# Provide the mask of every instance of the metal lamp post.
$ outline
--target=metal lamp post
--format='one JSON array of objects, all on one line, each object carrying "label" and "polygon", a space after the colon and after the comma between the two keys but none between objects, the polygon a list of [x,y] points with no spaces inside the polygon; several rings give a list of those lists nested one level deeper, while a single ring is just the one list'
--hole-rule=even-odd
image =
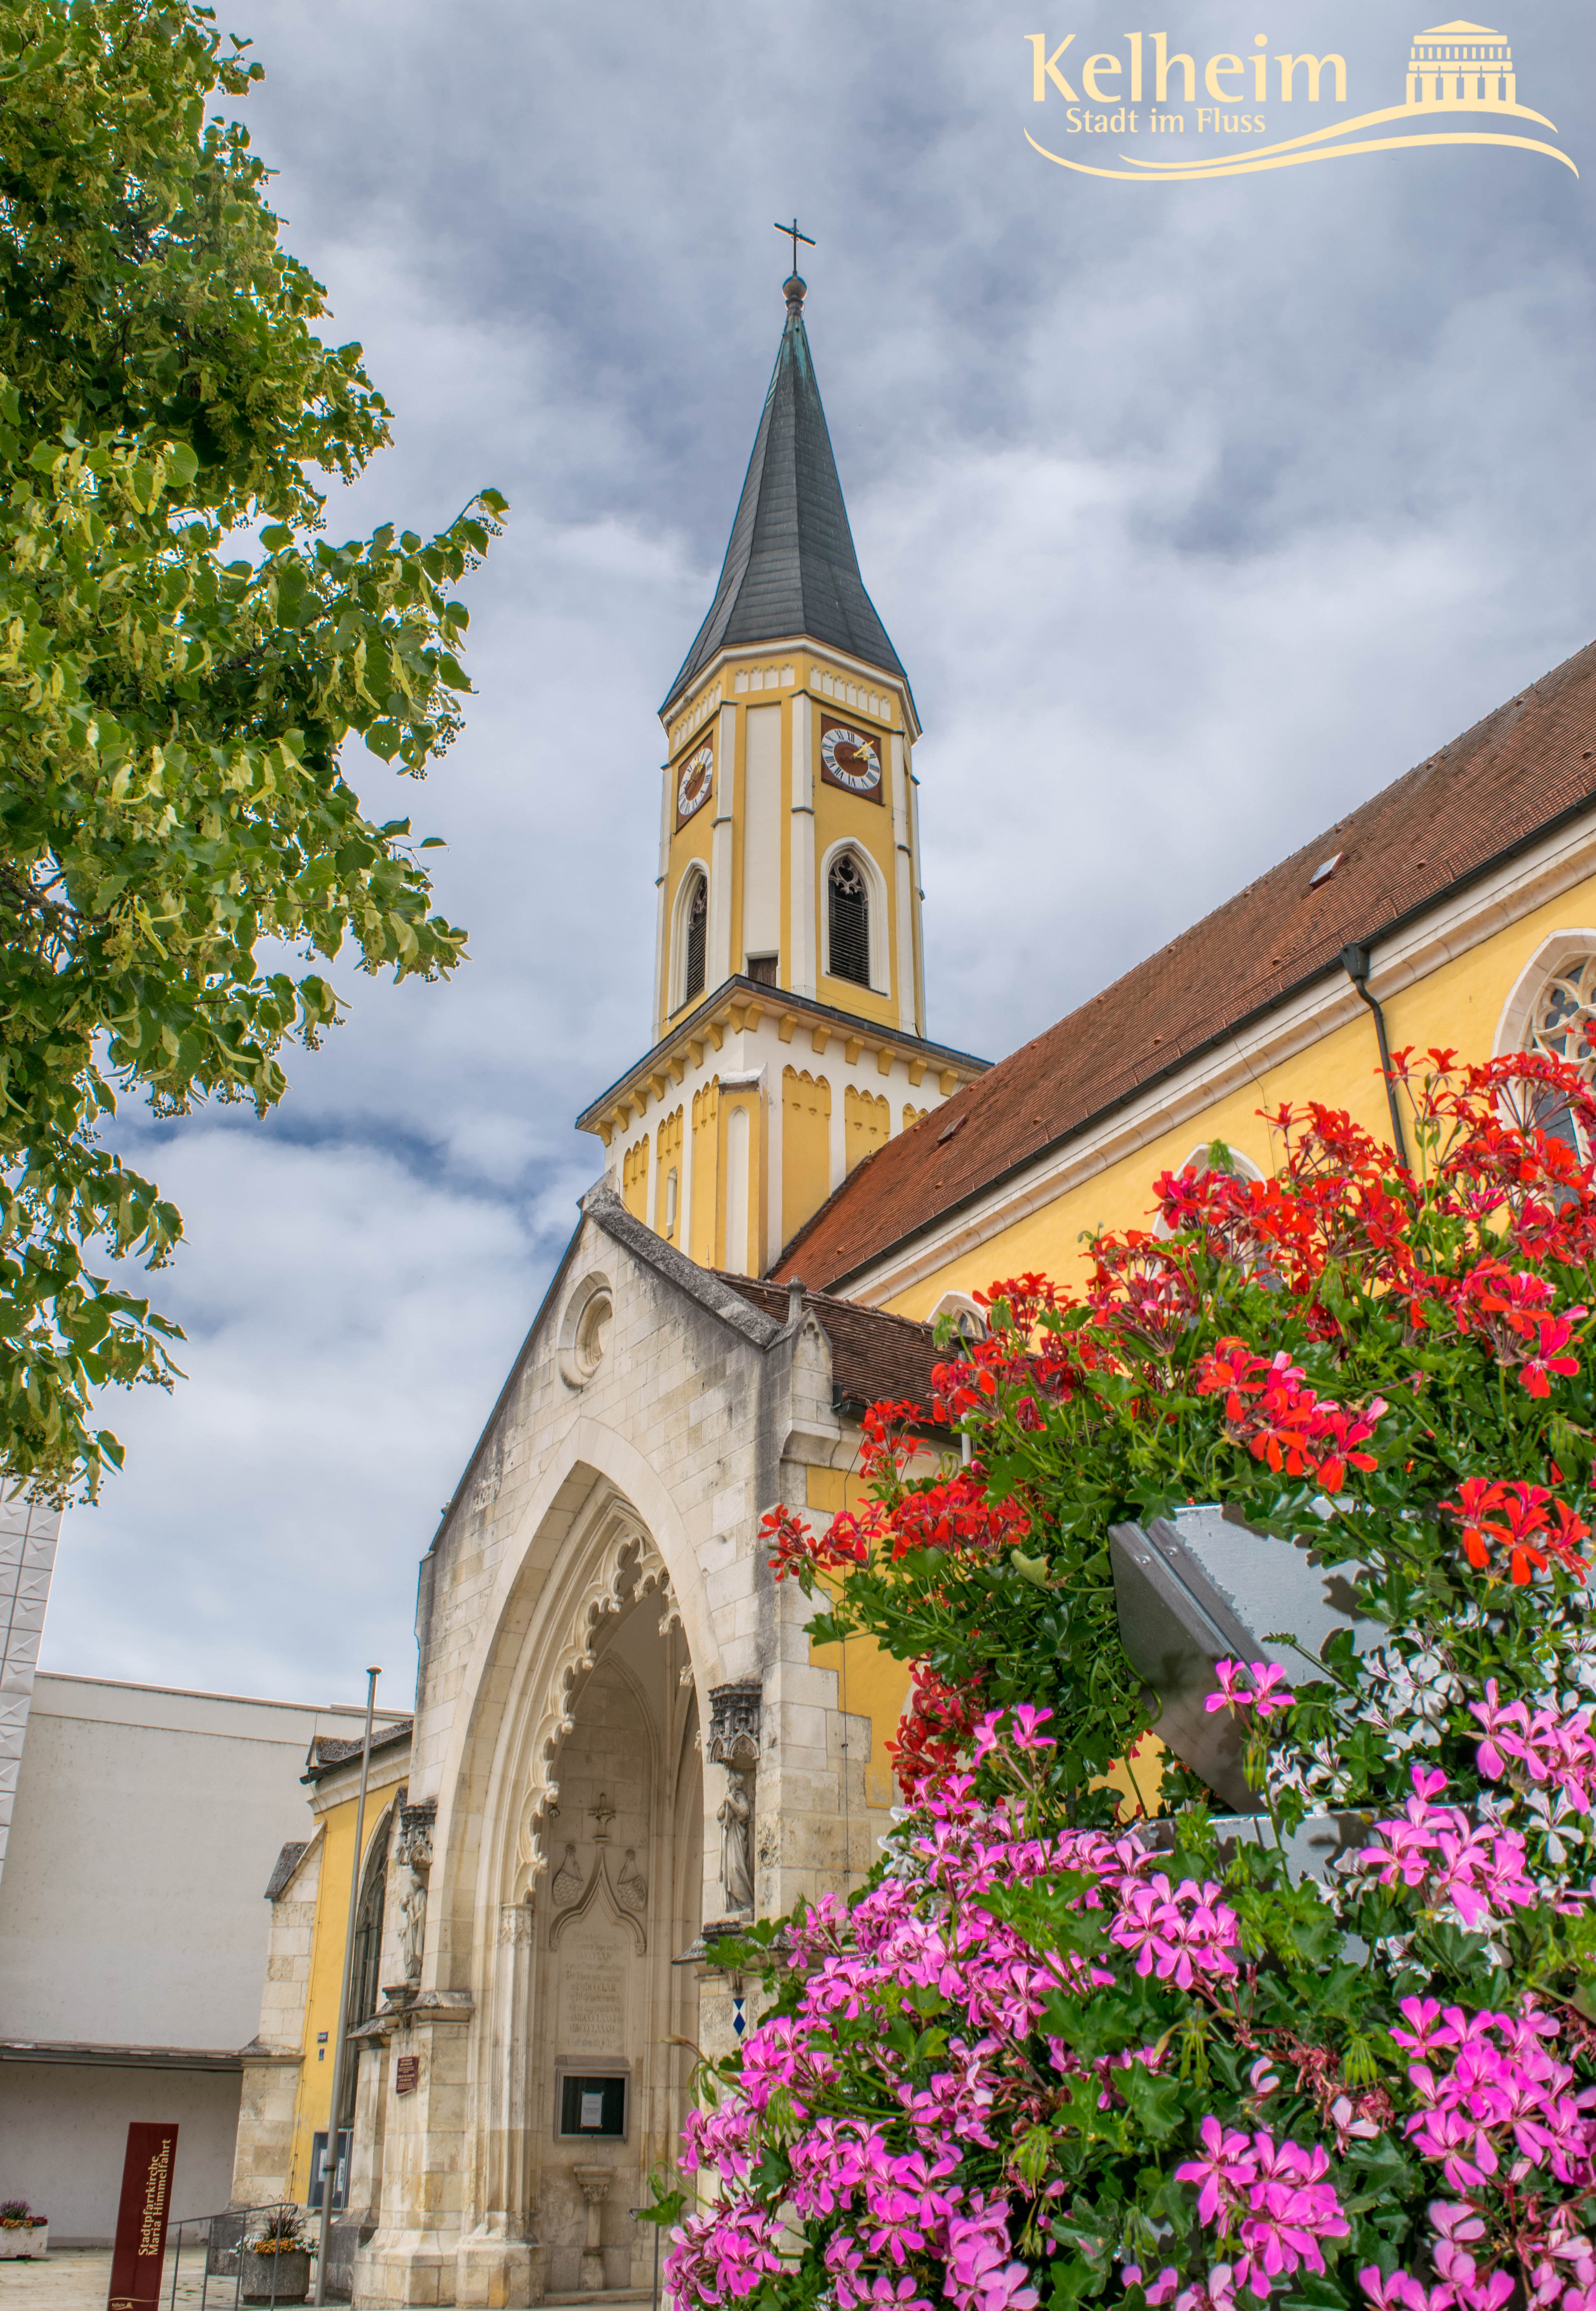
[{"label": "metal lamp post", "polygon": [[329,2229],[338,2170],[338,2132],[352,1982],[376,1687],[381,1669],[370,1666],[361,1775],[352,1862],[345,1944],[333,2068],[327,2150],[324,2159],[314,2305],[325,2305]]}]

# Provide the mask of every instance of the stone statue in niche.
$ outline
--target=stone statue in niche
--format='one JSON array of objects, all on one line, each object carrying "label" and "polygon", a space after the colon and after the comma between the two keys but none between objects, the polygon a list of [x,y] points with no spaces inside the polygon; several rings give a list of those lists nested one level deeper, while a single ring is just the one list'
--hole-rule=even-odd
[{"label": "stone statue in niche", "polygon": [[404,1974],[406,1984],[414,1984],[420,1980],[424,1946],[427,1883],[413,1870],[407,1870],[400,1904],[400,1943]]},{"label": "stone statue in niche", "polygon": [[432,1832],[435,1817],[435,1804],[423,1803],[414,1806],[402,1805],[397,1857],[404,1874],[399,1905],[401,1956],[406,1984],[414,1984],[420,1981],[424,1949],[427,1900],[427,1873],[432,1859]]},{"label": "stone statue in niche", "polygon": [[727,1774],[727,1792],[716,1816],[721,1829],[721,1883],[728,1912],[752,1912],[754,1906],[754,1775],[759,1756],[762,1685],[758,1679],[747,1679],[711,1689],[711,1721],[706,1747],[710,1761],[722,1765]]},{"label": "stone statue in niche", "polygon": [[724,1897],[729,1911],[752,1911],[754,1905],[752,1848],[753,1804],[746,1775],[728,1768],[727,1792],[717,1814],[721,1829],[721,1878]]}]

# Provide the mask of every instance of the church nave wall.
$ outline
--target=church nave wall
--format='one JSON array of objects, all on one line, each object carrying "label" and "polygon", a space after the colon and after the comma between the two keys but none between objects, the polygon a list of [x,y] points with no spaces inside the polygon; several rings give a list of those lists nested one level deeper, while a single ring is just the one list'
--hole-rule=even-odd
[{"label": "church nave wall", "polygon": [[[850,1286],[858,1295],[906,1315],[928,1317],[947,1291],[982,1292],[996,1278],[1035,1269],[1067,1284],[1080,1277],[1082,1232],[1148,1225],[1152,1181],[1164,1169],[1179,1169],[1198,1148],[1218,1138],[1267,1173],[1276,1166],[1278,1150],[1259,1112],[1315,1101],[1347,1110],[1382,1143],[1391,1139],[1374,1020],[1343,976],[1313,988],[1304,997],[1059,1150],[1030,1180],[1021,1177],[903,1260],[911,1275],[901,1284],[885,1265]],[[1596,922],[1596,876],[1568,872],[1566,837],[1542,856],[1515,862],[1375,950],[1371,987],[1382,1006],[1391,1050],[1454,1049],[1464,1062],[1482,1060],[1522,1038],[1524,1025],[1516,1019],[1504,1045],[1504,1007],[1533,958],[1560,933]],[[1594,833],[1572,850],[1574,862],[1596,850]],[[1583,946],[1596,954],[1596,927]]]}]

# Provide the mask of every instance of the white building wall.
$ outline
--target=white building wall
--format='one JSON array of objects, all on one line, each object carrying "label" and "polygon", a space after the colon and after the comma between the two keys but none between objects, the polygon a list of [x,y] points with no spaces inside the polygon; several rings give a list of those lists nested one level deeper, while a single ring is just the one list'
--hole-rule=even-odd
[{"label": "white building wall", "polygon": [[283,1844],[308,1838],[310,1818],[301,1778],[313,1736],[356,1737],[364,1714],[43,1673],[37,1677],[17,1785],[5,1876],[0,1881],[0,2197],[22,2196],[50,2217],[54,2239],[107,2240],[112,2235],[127,2123],[139,2118],[179,2125],[175,2214],[213,2212],[228,2203],[241,2075],[239,2052],[257,2030],[270,1914],[265,1889]]}]

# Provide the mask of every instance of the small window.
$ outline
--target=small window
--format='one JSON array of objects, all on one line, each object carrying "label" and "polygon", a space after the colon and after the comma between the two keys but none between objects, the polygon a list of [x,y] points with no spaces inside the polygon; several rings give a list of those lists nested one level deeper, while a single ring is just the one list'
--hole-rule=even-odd
[{"label": "small window", "polygon": [[[307,2208],[313,2211],[321,2209],[325,2193],[327,2158],[327,2132],[324,2130],[312,2133],[310,2174],[307,2193]],[[343,2211],[347,2203],[352,2140],[352,2129],[339,2129],[337,2140],[337,2168],[332,2202],[333,2211]]]},{"label": "small window", "polygon": [[678,1173],[673,1166],[667,1174],[665,1203],[665,1235],[668,1238],[674,1234],[677,1217],[678,1200]]},{"label": "small window", "polygon": [[857,860],[846,851],[835,860],[830,871],[828,896],[829,964],[831,975],[866,987],[870,986],[868,898],[864,875]]},{"label": "small window", "polygon": [[620,2139],[625,2135],[626,2078],[620,2076],[565,2076],[561,2082],[560,2130],[561,2136]]},{"label": "small window", "polygon": [[707,885],[703,876],[698,876],[687,910],[684,1000],[702,993],[705,973],[707,913]]},{"label": "small window", "polygon": [[746,975],[756,983],[774,987],[777,983],[778,956],[773,954],[748,956]]}]

